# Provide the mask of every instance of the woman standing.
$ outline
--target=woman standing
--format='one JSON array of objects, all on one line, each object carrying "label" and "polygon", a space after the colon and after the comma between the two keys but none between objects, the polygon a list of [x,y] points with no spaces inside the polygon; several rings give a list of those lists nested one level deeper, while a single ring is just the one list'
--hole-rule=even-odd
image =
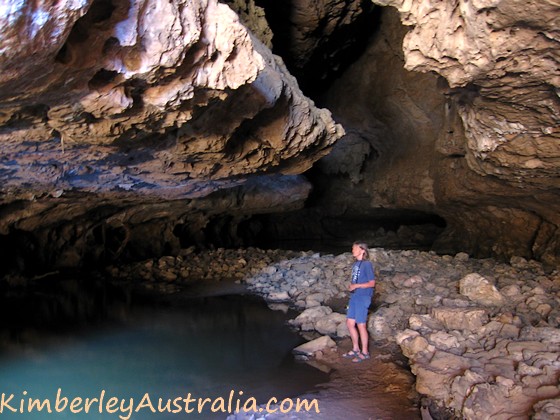
[{"label": "woman standing", "polygon": [[369,308],[374,294],[375,282],[375,277],[373,265],[369,259],[369,252],[366,244],[357,242],[352,245],[352,254],[356,260],[352,267],[352,273],[351,282],[348,288],[351,294],[347,312],[347,324],[352,342],[353,348],[342,356],[346,358],[351,358],[353,362],[361,362],[370,358],[368,346],[369,340],[366,322]]}]

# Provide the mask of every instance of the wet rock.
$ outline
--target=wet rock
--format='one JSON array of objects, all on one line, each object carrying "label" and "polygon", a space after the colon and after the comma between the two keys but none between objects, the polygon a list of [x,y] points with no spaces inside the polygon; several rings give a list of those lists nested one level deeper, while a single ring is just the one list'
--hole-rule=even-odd
[{"label": "wet rock", "polygon": [[280,302],[289,301],[290,297],[288,293],[284,291],[282,292],[275,292],[268,294],[267,299],[273,302]]},{"label": "wet rock", "polygon": [[316,339],[303,344],[293,349],[293,352],[297,354],[301,354],[309,356],[313,355],[317,352],[336,347],[335,341],[327,335],[325,335]]}]

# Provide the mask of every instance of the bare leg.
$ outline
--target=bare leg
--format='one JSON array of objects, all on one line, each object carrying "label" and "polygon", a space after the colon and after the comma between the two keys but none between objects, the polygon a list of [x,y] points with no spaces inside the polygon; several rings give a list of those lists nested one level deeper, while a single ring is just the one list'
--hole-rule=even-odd
[{"label": "bare leg", "polygon": [[369,352],[369,339],[368,334],[367,327],[365,323],[358,323],[357,326],[359,332],[359,336],[361,344],[363,354],[368,354]]},{"label": "bare leg", "polygon": [[359,340],[359,336],[358,332],[356,328],[356,321],[353,319],[347,318],[346,322],[350,335],[352,342],[353,350],[356,351],[360,351]]}]

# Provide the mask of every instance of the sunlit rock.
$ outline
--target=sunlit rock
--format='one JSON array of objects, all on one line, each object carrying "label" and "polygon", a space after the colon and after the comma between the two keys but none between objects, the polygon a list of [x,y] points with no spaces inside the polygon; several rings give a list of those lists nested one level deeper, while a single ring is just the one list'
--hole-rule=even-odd
[{"label": "sunlit rock", "polygon": [[243,176],[259,173],[301,173],[310,167],[342,133],[341,127],[334,124],[328,111],[319,109],[301,93],[294,78],[290,76],[280,59],[251,34],[230,8],[213,0],[160,2],[146,0],[137,2],[83,2],[26,4],[14,2],[2,16],[2,45],[11,52],[1,58],[0,100],[4,124],[0,133],[4,162],[0,170],[3,190],[15,195],[22,191],[34,191],[37,197],[54,188],[67,192],[83,191],[105,194],[118,192],[168,198],[199,197],[224,187],[243,184]]}]

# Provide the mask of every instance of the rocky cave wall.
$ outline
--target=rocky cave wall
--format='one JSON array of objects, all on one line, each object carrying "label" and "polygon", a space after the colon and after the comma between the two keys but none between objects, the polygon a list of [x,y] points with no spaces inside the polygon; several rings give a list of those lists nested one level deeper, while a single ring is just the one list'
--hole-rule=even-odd
[{"label": "rocky cave wall", "polygon": [[[317,103],[331,110],[336,121],[344,126],[346,134],[307,176],[312,180],[314,191],[304,210],[264,219],[273,226],[268,232],[286,237],[312,235],[345,243],[357,235],[372,244],[392,245],[391,238],[384,236],[379,243],[379,225],[421,222],[433,229],[420,231],[416,225],[411,243],[416,246],[429,245],[440,252],[466,251],[473,255],[506,258],[517,255],[557,264],[560,251],[558,237],[558,151],[558,7],[551,3],[543,4],[540,18],[534,18],[535,7],[502,1],[491,3],[477,2],[415,3],[384,2],[385,7],[368,16],[375,27],[364,52],[316,99]],[[321,67],[302,60],[292,62],[294,74]],[[306,43],[290,45],[296,57],[310,57]],[[407,246],[409,238],[398,236],[396,246]],[[438,217],[445,220],[446,231],[434,240],[442,224]],[[536,70],[527,70],[531,62],[538,63]]]},{"label": "rocky cave wall", "polygon": [[[406,29],[402,44],[404,69],[425,75],[384,76],[378,58],[399,54],[399,50],[380,47],[370,61],[377,61],[373,71],[363,71],[350,79],[367,79],[372,88],[364,89],[364,85],[350,92],[350,96],[374,98],[363,101],[381,123],[389,128],[381,135],[365,136],[371,141],[382,143],[382,147],[372,144],[373,149],[385,152],[376,164],[367,189],[377,207],[428,207],[447,221],[447,231],[434,247],[444,251],[460,248],[474,254],[507,257],[514,255],[540,259],[552,264],[557,263],[560,250],[558,238],[560,130],[559,71],[560,10],[556,2],[530,2],[526,4],[512,1],[472,2],[407,2],[391,1],[375,3],[395,6]],[[407,163],[394,164],[392,159]],[[399,66],[386,67],[397,71]]]},{"label": "rocky cave wall", "polygon": [[[560,253],[559,224],[560,103],[559,98],[559,7],[552,2],[522,4],[518,2],[395,2],[375,2],[396,7],[384,11],[380,28],[366,52],[334,85],[320,103],[331,109],[336,120],[342,123],[347,133],[335,146],[333,152],[321,161],[322,171],[334,180],[337,174],[346,174],[346,181],[322,203],[333,208],[367,202],[370,208],[413,209],[436,213],[446,220],[446,232],[433,244],[436,251],[451,252],[461,249],[474,255],[506,257],[518,255],[557,264]],[[350,197],[341,198],[341,191],[350,192]]]},{"label": "rocky cave wall", "polygon": [[102,257],[125,255],[135,249],[145,252],[176,248],[178,237],[169,233],[178,230],[196,244],[206,223],[215,214],[234,213],[238,219],[246,212],[290,210],[302,206],[310,184],[298,175],[311,167],[344,132],[325,109],[318,109],[302,92],[281,61],[266,45],[253,35],[228,6],[212,0],[160,2],[156,1],[91,0],[80,2],[6,3],[2,14],[0,95],[1,195],[0,241],[7,254],[19,257],[6,259],[6,265],[50,267],[71,266]]},{"label": "rocky cave wall", "polygon": [[560,253],[559,184],[560,150],[559,6],[552,1],[522,3],[515,1],[373,1],[296,1],[280,5],[272,1],[171,1],[86,0],[35,4],[7,2],[2,14],[0,96],[1,191],[0,244],[19,269],[37,262],[43,269],[175,251],[180,246],[202,243],[212,236],[226,235],[231,246],[244,245],[244,235],[250,236],[256,214],[280,215],[265,220],[291,230],[322,217],[355,223],[365,232],[376,229],[375,217],[440,216],[448,226],[435,245],[437,250],[507,257],[518,254],[557,265]]},{"label": "rocky cave wall", "polygon": [[[560,102],[559,98],[560,18],[558,2],[483,1],[479,2],[451,2],[436,8],[428,2],[415,3],[410,9],[404,2],[390,3],[398,8],[402,21],[410,29],[403,41],[406,68],[413,71],[432,71],[442,75],[451,87],[443,91],[463,123],[465,157],[464,162],[442,162],[440,175],[436,178],[437,203],[450,226],[448,237],[455,242],[463,236],[464,249],[501,256],[518,255],[538,258],[550,263],[557,262],[560,251],[558,237],[559,215]],[[449,155],[449,148],[455,145],[455,136],[439,138],[438,151]]]}]

